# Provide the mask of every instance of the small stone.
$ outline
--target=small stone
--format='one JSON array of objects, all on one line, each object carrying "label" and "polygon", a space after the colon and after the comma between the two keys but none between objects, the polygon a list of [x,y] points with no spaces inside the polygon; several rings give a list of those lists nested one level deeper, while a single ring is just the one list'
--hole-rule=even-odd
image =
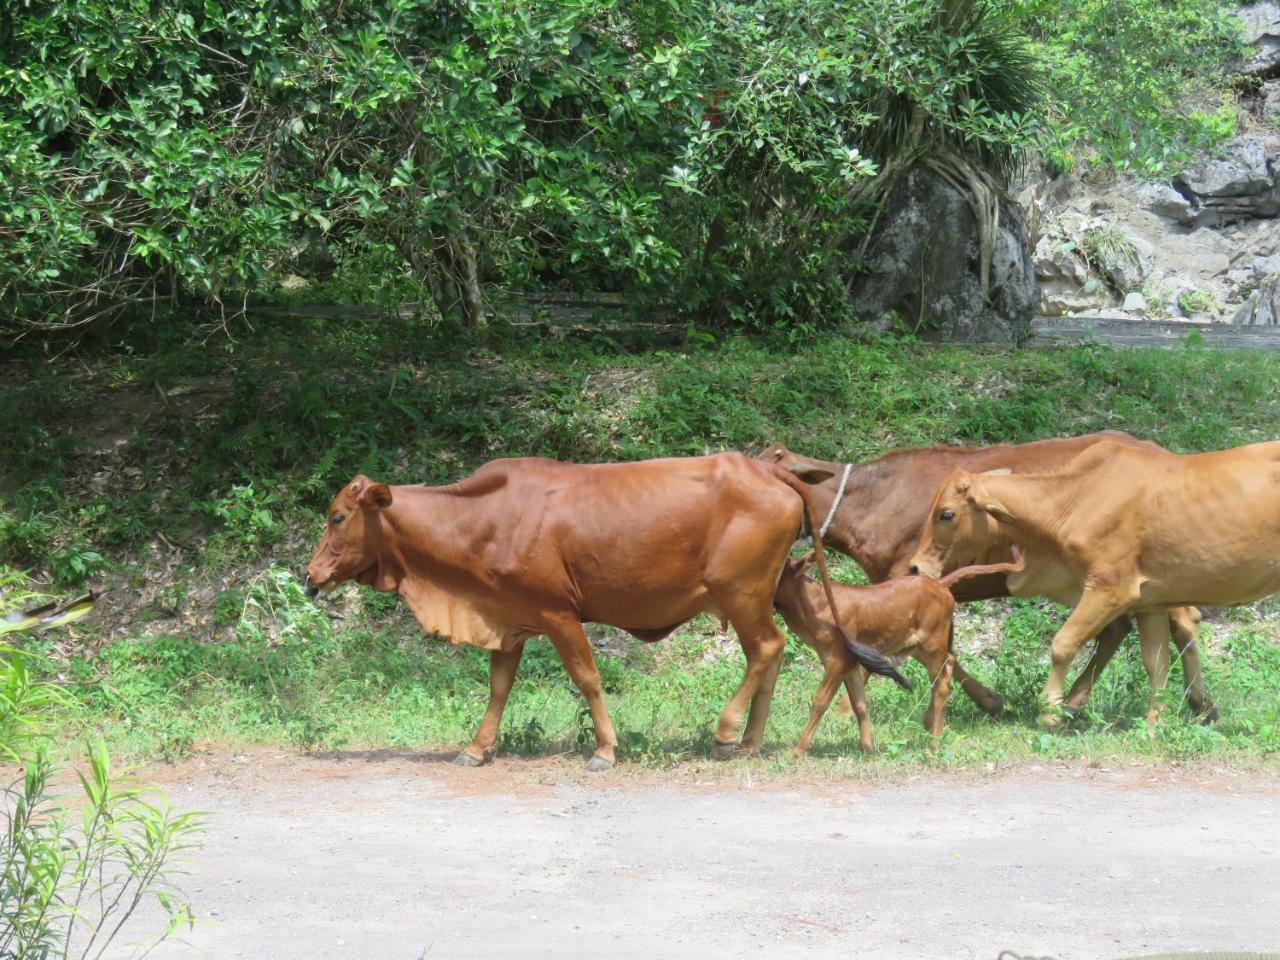
[{"label": "small stone", "polygon": [[1139,292],[1133,291],[1126,295],[1121,308],[1126,312],[1144,316],[1147,312],[1147,302],[1145,297]]}]

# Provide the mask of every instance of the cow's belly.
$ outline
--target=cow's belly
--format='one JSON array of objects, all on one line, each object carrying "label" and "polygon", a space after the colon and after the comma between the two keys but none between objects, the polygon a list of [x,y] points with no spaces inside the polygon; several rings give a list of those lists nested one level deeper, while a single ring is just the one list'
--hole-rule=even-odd
[{"label": "cow's belly", "polygon": [[584,598],[582,616],[584,620],[632,630],[663,630],[685,622],[700,613],[719,614],[705,588],[700,590],[624,592],[598,590],[587,594]]},{"label": "cow's belly", "polygon": [[1142,585],[1140,592],[1140,603],[1142,607],[1172,604],[1196,604],[1210,606],[1231,606],[1251,602],[1280,592],[1280,558],[1267,558],[1254,563],[1233,568],[1214,567],[1208,563],[1198,569],[1178,570],[1167,576],[1152,578]]}]

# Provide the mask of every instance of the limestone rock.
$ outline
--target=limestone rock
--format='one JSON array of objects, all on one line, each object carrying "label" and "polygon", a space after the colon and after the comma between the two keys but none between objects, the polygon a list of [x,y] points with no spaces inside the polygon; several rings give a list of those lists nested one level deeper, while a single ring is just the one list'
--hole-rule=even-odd
[{"label": "limestone rock", "polygon": [[1156,215],[1182,223],[1190,223],[1194,216],[1191,201],[1167,183],[1138,183],[1133,189],[1133,195],[1140,205]]},{"label": "limestone rock", "polygon": [[1280,138],[1273,136],[1247,135],[1238,137],[1221,146],[1214,156],[1206,158],[1174,177],[1171,187],[1188,201],[1190,213],[1176,216],[1180,222],[1195,225],[1217,225],[1255,218],[1271,218],[1280,214]]},{"label": "limestone rock", "polygon": [[975,220],[967,200],[950,185],[919,167],[904,176],[887,199],[880,229],[868,253],[865,269],[852,283],[851,292],[860,314],[876,328],[887,329],[894,320],[910,329],[935,332],[948,339],[1014,343],[1026,338],[1039,296],[1025,225],[1020,210],[1010,201],[1002,202],[991,264],[989,298],[984,302],[979,273],[978,240]]},{"label": "limestone rock", "polygon": [[1247,4],[1236,11],[1236,15],[1244,25],[1244,39],[1253,49],[1243,65],[1243,71],[1254,76],[1264,76],[1280,68],[1280,4],[1274,0],[1263,0],[1263,2]]},{"label": "limestone rock", "polygon": [[1280,325],[1280,272],[1269,276],[1262,281],[1258,288],[1242,305],[1235,315],[1232,322],[1239,325]]},{"label": "limestone rock", "polygon": [[1148,307],[1146,299],[1141,293],[1134,291],[1127,294],[1122,304],[1122,308],[1125,312],[1142,316],[1146,315]]},{"label": "limestone rock", "polygon": [[1259,96],[1259,107],[1262,120],[1273,123],[1280,124],[1280,79],[1267,81],[1262,87]]}]

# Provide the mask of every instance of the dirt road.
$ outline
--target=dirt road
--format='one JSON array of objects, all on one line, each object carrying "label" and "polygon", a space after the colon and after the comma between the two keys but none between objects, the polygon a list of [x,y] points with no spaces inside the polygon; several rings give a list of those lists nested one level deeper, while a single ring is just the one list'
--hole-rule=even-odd
[{"label": "dirt road", "polygon": [[762,783],[749,770],[688,766],[672,771],[618,771],[588,779],[574,760],[500,761],[481,770],[460,770],[431,755],[310,758],[267,753],[197,761],[177,770],[153,769],[176,805],[210,812],[209,834],[185,884],[201,919],[184,944],[164,944],[156,957],[273,958],[646,958],[770,957],[991,958],[1003,951],[1059,958],[1107,958],[1175,950],[1280,950],[1280,778],[1212,770],[1032,768],[986,774],[942,772],[891,783]]}]

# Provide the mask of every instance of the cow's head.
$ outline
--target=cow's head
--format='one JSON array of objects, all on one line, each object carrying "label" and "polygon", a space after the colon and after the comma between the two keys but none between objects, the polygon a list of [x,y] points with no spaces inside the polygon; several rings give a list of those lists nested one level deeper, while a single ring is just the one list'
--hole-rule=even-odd
[{"label": "cow's head", "polygon": [[343,487],[332,501],[328,511],[325,532],[307,569],[304,584],[308,596],[330,591],[343,582],[351,580],[382,590],[395,589],[395,582],[385,574],[388,546],[385,542],[385,529],[381,512],[392,504],[392,495],[389,487],[361,475]]},{"label": "cow's head", "polygon": [[813,463],[791,451],[780,443],[774,443],[757,454],[757,458],[775,464],[792,473],[807,483],[816,484],[835,475],[834,471],[827,467]]},{"label": "cow's head", "polygon": [[940,487],[935,497],[915,555],[910,562],[909,573],[937,578],[964,566],[985,562],[987,555],[1000,542],[999,517],[1002,508],[990,498],[985,487],[984,476],[1009,473],[1007,469],[976,475],[957,468]]},{"label": "cow's head", "polygon": [[816,553],[811,551],[800,559],[787,558],[781,573],[775,594],[774,609],[796,611],[803,609],[806,596],[806,586],[809,582],[808,575],[816,563]]}]

